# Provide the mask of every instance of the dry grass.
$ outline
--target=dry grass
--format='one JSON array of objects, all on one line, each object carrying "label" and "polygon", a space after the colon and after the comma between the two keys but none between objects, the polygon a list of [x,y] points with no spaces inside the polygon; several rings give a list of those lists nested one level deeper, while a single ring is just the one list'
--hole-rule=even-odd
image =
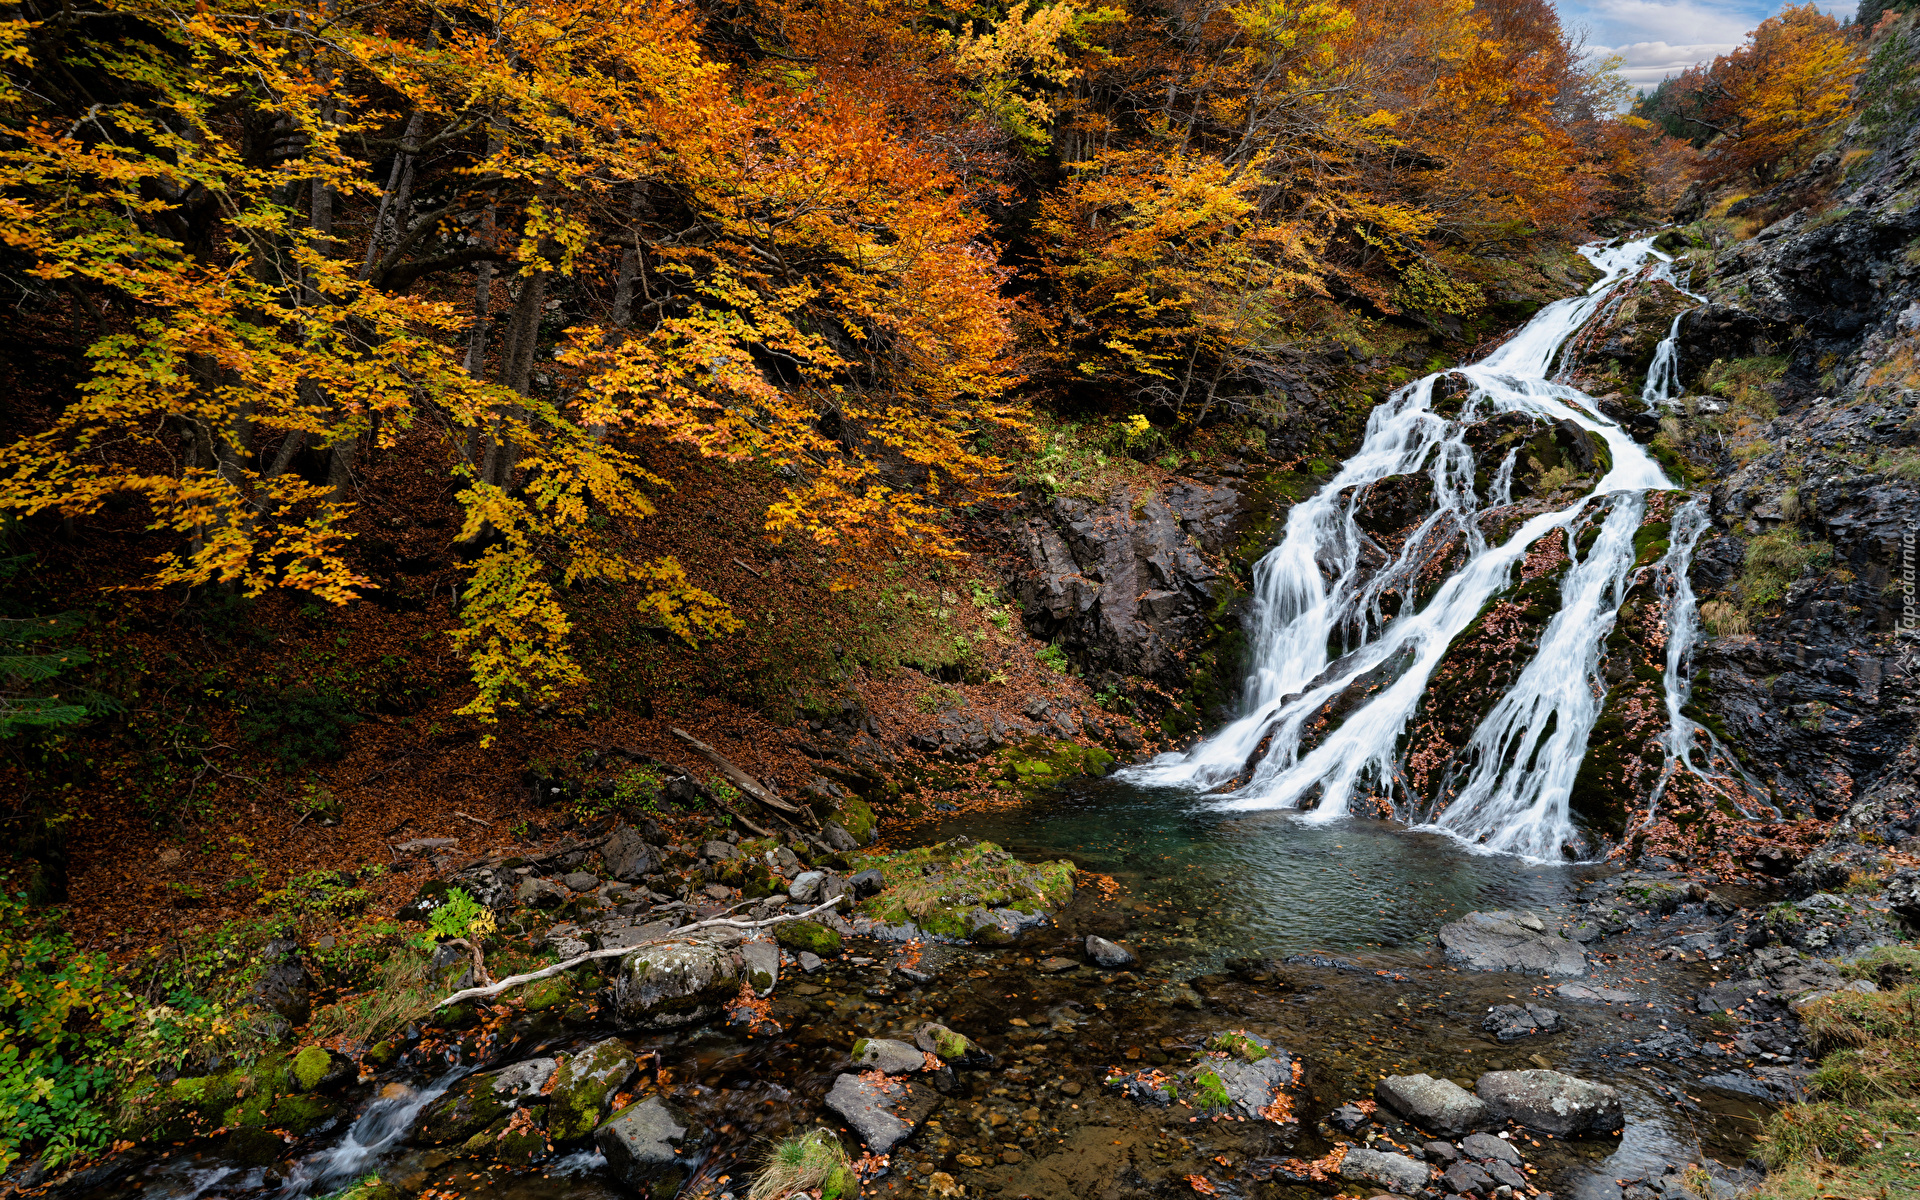
[{"label": "dry grass", "polygon": [[400,949],[379,968],[374,986],[365,992],[345,997],[313,1013],[308,1028],[309,1039],[323,1042],[340,1041],[346,1044],[370,1045],[428,1016],[445,990],[431,977],[425,957]]},{"label": "dry grass", "polygon": [[1699,615],[1706,628],[1716,637],[1745,635],[1751,632],[1751,626],[1745,614],[1737,607],[1724,601],[1710,601],[1699,605]]}]

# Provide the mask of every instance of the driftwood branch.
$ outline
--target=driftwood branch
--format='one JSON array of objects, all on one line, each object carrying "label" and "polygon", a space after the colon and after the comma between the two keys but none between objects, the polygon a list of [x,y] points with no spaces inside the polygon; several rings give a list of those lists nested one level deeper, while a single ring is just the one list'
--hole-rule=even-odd
[{"label": "driftwood branch", "polygon": [[771,790],[723,756],[717,750],[677,727],[672,727],[669,732],[690,746],[709,760],[736,786],[754,799],[772,809],[804,817],[817,829],[820,824],[808,809],[788,803],[773,794]]},{"label": "driftwood branch", "polygon": [[784,922],[805,919],[835,906],[841,901],[836,898],[797,913],[783,914],[757,921],[740,921],[729,918],[712,918],[683,927],[668,935],[627,946],[595,950],[532,972],[511,976],[485,986],[472,987],[451,994],[433,1005],[434,1011],[468,999],[496,996],[514,987],[552,977],[587,962],[626,955],[648,946],[682,940],[688,934],[707,928],[763,929]]}]

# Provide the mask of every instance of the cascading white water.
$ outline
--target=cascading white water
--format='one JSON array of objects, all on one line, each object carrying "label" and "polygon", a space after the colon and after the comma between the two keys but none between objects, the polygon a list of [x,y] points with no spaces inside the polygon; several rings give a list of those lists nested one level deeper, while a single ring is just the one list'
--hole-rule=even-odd
[{"label": "cascading white water", "polygon": [[426,1107],[446,1092],[459,1079],[470,1072],[471,1067],[458,1067],[444,1074],[419,1091],[373,1101],[337,1143],[306,1158],[290,1173],[280,1193],[285,1198],[323,1193],[332,1184],[361,1176],[407,1135]]},{"label": "cascading white water", "polygon": [[[1231,810],[1311,808],[1310,821],[1344,816],[1360,788],[1390,790],[1407,725],[1448,647],[1493,597],[1511,587],[1514,570],[1538,539],[1562,529],[1572,562],[1561,582],[1561,607],[1546,625],[1532,659],[1472,735],[1467,780],[1430,826],[1480,848],[1555,861],[1580,840],[1568,813],[1571,787],[1606,690],[1597,670],[1635,559],[1634,539],[1650,490],[1673,488],[1658,465],[1583,393],[1547,378],[1557,352],[1623,282],[1654,260],[1652,275],[1673,282],[1665,257],[1648,241],[1580,251],[1604,274],[1585,294],[1551,303],[1485,360],[1458,370],[1470,387],[1457,421],[1432,411],[1435,374],[1399,389],[1371,413],[1361,447],[1317,493],[1290,509],[1283,539],[1254,569],[1252,660],[1242,716],[1184,754],[1164,755],[1125,774],[1134,782],[1211,791],[1236,784],[1215,803]],[[1479,516],[1509,503],[1514,455],[1501,461],[1484,510],[1474,488],[1475,459],[1465,439],[1470,423],[1503,411],[1574,423],[1606,442],[1613,464],[1592,491],[1565,509],[1533,515],[1497,544],[1487,544]],[[1433,510],[1384,569],[1362,563],[1366,538],[1355,518],[1368,484],[1422,470],[1432,483]],[[1462,540],[1467,558],[1417,610],[1411,597],[1433,538]],[[1349,709],[1337,727],[1302,753],[1304,722],[1366,673],[1377,685]],[[1598,521],[1599,534],[1583,552],[1574,535],[1588,521]],[[1390,614],[1387,599],[1406,597]]]}]

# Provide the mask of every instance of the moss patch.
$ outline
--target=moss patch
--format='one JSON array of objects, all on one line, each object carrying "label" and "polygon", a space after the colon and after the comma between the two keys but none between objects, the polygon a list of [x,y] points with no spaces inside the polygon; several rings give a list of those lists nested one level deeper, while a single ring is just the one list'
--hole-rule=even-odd
[{"label": "moss patch", "polygon": [[840,951],[842,944],[841,934],[814,921],[792,921],[774,927],[776,941],[782,946],[795,952],[808,951],[823,957]]}]

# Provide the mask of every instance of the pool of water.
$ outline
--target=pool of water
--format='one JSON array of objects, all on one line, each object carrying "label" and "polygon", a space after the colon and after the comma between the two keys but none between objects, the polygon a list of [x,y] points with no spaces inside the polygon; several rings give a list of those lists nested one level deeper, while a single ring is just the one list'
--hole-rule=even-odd
[{"label": "pool of water", "polygon": [[1318,952],[1394,959],[1414,956],[1430,946],[1438,927],[1472,910],[1518,908],[1546,912],[1564,907],[1575,884],[1610,869],[1602,866],[1530,864],[1510,856],[1474,853],[1455,839],[1386,821],[1345,817],[1330,823],[1307,820],[1296,811],[1224,812],[1182,789],[1145,787],[1113,779],[1083,782],[1073,790],[1010,808],[952,815],[914,833],[932,841],[961,834],[997,843],[1024,859],[1069,857],[1083,870],[1113,877],[1123,896],[1154,919],[1140,930],[1146,950],[1171,951],[1204,967],[1238,955],[1284,956]]}]

